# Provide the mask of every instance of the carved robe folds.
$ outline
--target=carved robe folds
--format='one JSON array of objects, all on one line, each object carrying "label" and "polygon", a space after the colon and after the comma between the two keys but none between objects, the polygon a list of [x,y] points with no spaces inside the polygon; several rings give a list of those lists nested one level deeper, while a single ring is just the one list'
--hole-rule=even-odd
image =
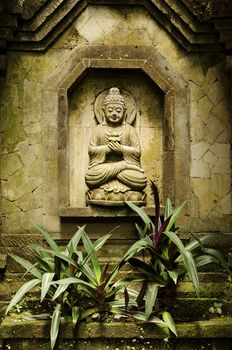
[{"label": "carved robe folds", "polygon": [[[109,206],[114,205],[123,205],[126,200],[135,202],[138,204],[145,204],[145,193],[142,191],[145,189],[147,181],[146,176],[140,164],[140,160],[141,152],[139,139],[135,128],[123,121],[114,124],[106,121],[104,121],[96,127],[89,143],[89,151],[90,163],[85,178],[87,186],[90,190],[87,193],[87,203]],[[112,119],[117,118],[117,111],[114,116],[113,114]]]}]

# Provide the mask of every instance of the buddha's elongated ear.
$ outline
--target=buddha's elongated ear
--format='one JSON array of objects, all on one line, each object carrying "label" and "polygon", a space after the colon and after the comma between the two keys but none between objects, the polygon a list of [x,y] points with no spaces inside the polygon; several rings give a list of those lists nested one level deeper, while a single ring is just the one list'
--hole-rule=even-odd
[{"label": "buddha's elongated ear", "polygon": [[96,98],[94,102],[94,113],[97,120],[99,124],[102,124],[104,122],[105,118],[105,114],[104,101],[106,96],[108,92],[108,90],[104,90],[106,91],[101,92]]}]

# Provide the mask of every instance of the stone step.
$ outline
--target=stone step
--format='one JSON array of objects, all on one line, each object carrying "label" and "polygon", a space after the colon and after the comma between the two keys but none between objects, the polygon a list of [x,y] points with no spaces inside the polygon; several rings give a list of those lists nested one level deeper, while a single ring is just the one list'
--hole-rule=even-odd
[{"label": "stone step", "polygon": [[[205,349],[210,350],[230,350],[231,339],[232,335],[231,330],[232,319],[229,316],[224,318],[177,324],[177,330],[178,338],[168,332],[166,327],[159,327],[153,324],[146,324],[139,322],[119,322],[99,323],[97,322],[81,323],[75,328],[70,324],[63,325],[60,329],[58,350],[66,349],[81,350],[123,350],[127,349],[136,350],[162,350],[167,349],[172,350],[176,349],[181,350]],[[18,350],[20,349],[27,350],[49,349],[50,321],[30,321],[12,317],[4,320],[1,326],[1,332],[5,349]]]}]

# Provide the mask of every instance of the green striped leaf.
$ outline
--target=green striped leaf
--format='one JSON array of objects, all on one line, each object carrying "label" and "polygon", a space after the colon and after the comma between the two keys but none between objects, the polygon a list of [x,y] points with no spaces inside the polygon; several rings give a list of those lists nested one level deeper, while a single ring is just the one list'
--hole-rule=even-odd
[{"label": "green striped leaf", "polygon": [[152,221],[148,215],[146,214],[144,210],[133,203],[128,201],[125,201],[126,204],[133,210],[138,214],[145,224],[146,225],[152,227],[150,228],[154,228],[154,225]]},{"label": "green striped leaf", "polygon": [[170,330],[177,336],[176,326],[174,321],[170,313],[166,311],[164,311],[163,313],[162,311],[162,316],[165,323]]},{"label": "green striped leaf", "polygon": [[146,292],[145,309],[146,320],[148,320],[153,310],[154,304],[155,304],[158,292],[158,285],[153,283],[148,283]]},{"label": "green striped leaf", "polygon": [[35,266],[35,264],[33,264],[26,260],[18,256],[13,254],[9,254],[12,258],[26,269],[26,270],[39,279],[42,279],[42,274]]},{"label": "green striped leaf", "polygon": [[26,293],[37,285],[41,282],[39,279],[33,279],[33,280],[26,282],[17,292],[11,301],[7,308],[6,313],[7,314],[22,298]]},{"label": "green striped leaf", "polygon": [[61,316],[61,305],[59,304],[57,304],[52,316],[52,319],[50,333],[50,337],[51,349],[53,350],[56,343],[59,331],[60,322]]},{"label": "green striped leaf", "polygon": [[52,249],[53,250],[58,253],[60,252],[60,249],[56,243],[52,238],[48,232],[42,227],[42,225],[36,223],[35,225],[34,223],[34,226],[37,230],[41,232],[42,235],[45,239],[49,245]]},{"label": "green striped leaf", "polygon": [[41,291],[41,299],[40,301],[42,302],[47,293],[52,281],[55,274],[56,273],[52,273],[48,272],[49,273],[45,273],[42,278]]}]

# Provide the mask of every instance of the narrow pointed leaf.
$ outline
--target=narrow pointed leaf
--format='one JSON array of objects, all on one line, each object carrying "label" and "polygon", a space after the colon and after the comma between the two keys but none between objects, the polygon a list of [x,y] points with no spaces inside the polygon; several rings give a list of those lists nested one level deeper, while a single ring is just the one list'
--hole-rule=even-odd
[{"label": "narrow pointed leaf", "polygon": [[41,282],[39,279],[33,279],[33,280],[26,282],[17,292],[14,296],[7,308],[6,313],[7,314],[22,298],[26,293],[37,285]]},{"label": "narrow pointed leaf", "polygon": [[227,262],[225,258],[222,253],[217,250],[218,249],[208,248],[204,248],[204,252],[205,252],[210,255],[211,255],[218,260],[218,262],[222,267],[229,275],[232,279],[232,271]]},{"label": "narrow pointed leaf", "polygon": [[39,224],[34,224],[34,227],[39,231],[40,231],[43,236],[49,245],[52,249],[53,250],[56,252],[60,252],[60,249],[56,243],[47,231]]},{"label": "narrow pointed leaf", "polygon": [[60,322],[61,314],[61,305],[59,304],[57,304],[52,316],[52,320],[51,324],[50,335],[51,349],[53,350],[54,347],[56,343],[57,338],[59,331]]},{"label": "narrow pointed leaf", "polygon": [[199,293],[200,289],[199,279],[197,270],[196,265],[192,256],[191,252],[189,252],[187,251],[186,255],[182,254],[184,264],[187,272],[190,278],[191,279],[194,286],[195,290],[197,294]]},{"label": "narrow pointed leaf", "polygon": [[82,320],[88,317],[98,311],[98,309],[96,308],[91,308],[89,309],[88,309],[81,311],[80,318],[79,316],[79,320]]},{"label": "narrow pointed leaf", "polygon": [[172,205],[170,199],[168,198],[166,202],[165,211],[164,220],[168,220],[166,219],[168,218],[172,215],[173,211]]},{"label": "narrow pointed leaf", "polygon": [[42,278],[41,291],[41,302],[42,302],[47,293],[52,281],[55,274],[56,273],[52,273],[48,272],[49,273],[45,273]]},{"label": "narrow pointed leaf", "polygon": [[129,283],[134,282],[139,282],[144,280],[145,278],[143,274],[138,274],[134,275],[130,275],[124,278],[117,281],[113,284],[112,288],[121,287],[122,287]]},{"label": "narrow pointed leaf", "polygon": [[172,332],[177,336],[176,326],[174,321],[170,313],[166,311],[164,311],[163,313],[162,311],[162,316],[165,323]]},{"label": "narrow pointed leaf", "polygon": [[72,322],[74,326],[76,325],[78,320],[80,316],[80,308],[78,306],[74,306],[73,308],[72,306]]},{"label": "narrow pointed leaf", "polygon": [[53,282],[52,284],[56,285],[56,284],[60,285],[73,284],[80,284],[85,285],[91,288],[94,288],[92,287],[94,286],[89,283],[81,279],[80,279],[73,277],[69,277],[67,278],[66,278],[59,280]]},{"label": "narrow pointed leaf", "polygon": [[175,223],[182,210],[186,203],[186,201],[184,201],[181,205],[174,210],[172,214],[168,225],[166,229],[166,231],[169,231]]},{"label": "narrow pointed leaf", "polygon": [[200,236],[198,236],[198,240],[195,239],[188,244],[186,245],[186,249],[190,251],[194,251],[193,250],[200,247],[200,244],[203,244],[208,241],[211,240],[215,239],[219,237],[222,237],[222,234],[217,232],[213,232],[215,233],[210,233],[204,234]]},{"label": "narrow pointed leaf", "polygon": [[138,214],[145,224],[151,227],[154,227],[154,225],[150,218],[149,217],[142,208],[141,208],[137,206],[134,203],[126,201],[124,202],[133,210]]},{"label": "narrow pointed leaf", "polygon": [[187,251],[179,237],[178,237],[176,233],[166,230],[164,233],[168,236],[173,243],[177,246],[179,250],[182,254],[186,254],[187,252]]},{"label": "narrow pointed leaf", "polygon": [[52,301],[53,301],[59,297],[62,293],[64,293],[69,286],[71,284],[67,283],[65,284],[59,285],[52,299]]},{"label": "narrow pointed leaf", "polygon": [[[59,297],[60,295],[66,291],[70,284],[78,284],[89,287],[87,288],[90,289],[94,290],[94,286],[90,284],[89,283],[79,279],[72,277],[68,278],[67,278],[53,282],[54,285],[58,284],[58,287],[52,299],[53,301]],[[84,289],[83,286],[82,289]]]},{"label": "narrow pointed leaf", "polygon": [[27,245],[27,247],[36,251],[38,255],[39,254],[42,257],[48,257],[50,255],[48,250],[44,247],[39,244],[35,243],[30,243],[32,244]]},{"label": "narrow pointed leaf", "polygon": [[84,265],[84,266],[80,264],[77,264],[77,268],[89,279],[89,281],[95,285],[98,285],[98,281],[96,279],[96,275],[95,277],[92,271],[88,265]]},{"label": "narrow pointed leaf", "polygon": [[156,231],[154,236],[153,243],[154,248],[156,248],[159,241],[161,235],[166,229],[170,221],[171,217],[170,217],[168,218],[167,219],[167,220],[163,222],[163,223],[158,230],[159,231]]},{"label": "narrow pointed leaf", "polygon": [[50,273],[54,272],[54,258],[48,257],[47,258],[45,257],[43,258],[37,255],[36,254],[35,258],[38,263],[40,267],[40,268],[41,271],[52,272]]},{"label": "narrow pointed leaf", "polygon": [[[146,236],[146,238],[143,239],[135,242],[128,250],[125,254],[122,259],[123,260],[127,261],[129,259],[137,253],[142,250],[149,245],[149,243]],[[152,247],[152,244],[151,245]]]},{"label": "narrow pointed leaf", "polygon": [[101,275],[101,268],[96,254],[96,250],[93,244],[87,235],[83,231],[82,239],[84,246],[88,254],[91,254],[91,260],[95,276],[98,284],[100,283]]},{"label": "narrow pointed leaf", "polygon": [[39,279],[42,279],[42,275],[40,271],[35,267],[35,264],[33,264],[26,260],[18,256],[13,254],[9,254],[12,258],[26,269],[26,270]]},{"label": "narrow pointed leaf", "polygon": [[154,304],[155,304],[158,292],[158,285],[153,283],[148,283],[146,292],[145,309],[146,320],[148,320],[153,310]]},{"label": "narrow pointed leaf", "polygon": [[105,286],[107,287],[112,283],[119,272],[120,268],[123,265],[116,265],[112,272],[111,273],[107,278],[106,280],[106,284]]},{"label": "narrow pointed leaf", "polygon": [[192,255],[190,251],[186,250],[186,249],[183,244],[179,237],[173,232],[165,231],[165,233],[174,243],[178,248],[181,254],[181,256],[187,272],[193,283],[196,293],[198,293],[200,289],[199,282],[199,280],[196,266]]},{"label": "narrow pointed leaf", "polygon": [[136,258],[132,258],[128,260],[131,266],[136,268],[143,272],[149,279],[161,286],[162,285],[163,287],[166,283],[166,282],[152,267],[146,263]]},{"label": "narrow pointed leaf", "polygon": [[157,233],[159,229],[160,212],[160,203],[158,189],[154,182],[151,182],[151,186],[153,194],[154,194],[155,208],[155,233]]},{"label": "narrow pointed leaf", "polygon": [[[75,250],[82,236],[83,231],[85,230],[85,226],[81,226],[83,227],[79,227],[77,231],[74,235],[69,242],[67,246],[66,251],[70,251],[70,250],[72,246],[73,250]],[[71,257],[71,255],[68,256]]]},{"label": "narrow pointed leaf", "polygon": [[104,235],[103,237],[101,237],[93,243],[93,245],[96,251],[98,251],[105,243],[112,235],[113,234],[108,234]]},{"label": "narrow pointed leaf", "polygon": [[71,258],[65,255],[65,253],[61,252],[53,252],[54,255],[58,258],[62,260],[63,260],[63,262],[69,263],[66,265],[70,264],[76,267],[77,267],[77,264],[74,259]]},{"label": "narrow pointed leaf", "polygon": [[195,258],[195,263],[198,268],[199,268],[208,264],[213,263],[217,263],[218,265],[218,260],[214,257],[210,255],[202,255],[200,256]]},{"label": "narrow pointed leaf", "polygon": [[179,271],[177,270],[167,270],[168,273],[170,277],[173,281],[176,285],[177,283],[177,282],[179,275]]},{"label": "narrow pointed leaf", "polygon": [[165,325],[165,322],[160,319],[156,317],[152,317],[148,320],[146,320],[146,316],[145,313],[137,311],[137,312],[132,313],[131,315],[135,318],[142,321],[145,321],[157,324],[158,325]]}]

